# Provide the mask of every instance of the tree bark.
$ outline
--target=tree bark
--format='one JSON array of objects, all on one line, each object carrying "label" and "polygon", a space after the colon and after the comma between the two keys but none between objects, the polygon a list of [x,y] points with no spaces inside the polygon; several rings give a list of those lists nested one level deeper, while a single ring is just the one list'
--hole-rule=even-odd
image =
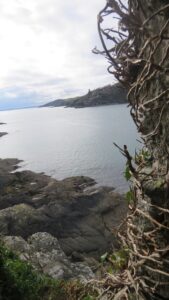
[{"label": "tree bark", "polygon": [[[126,270],[121,273],[121,278],[125,278],[130,284],[120,296],[118,299],[169,299],[169,4],[168,0],[128,0],[128,4],[125,8],[124,1],[108,0],[104,9],[100,12],[98,20],[98,27],[105,54],[110,64],[109,71],[114,74],[116,78],[129,88],[128,98],[131,108],[131,114],[144,142],[143,150],[133,159],[134,171],[130,168],[132,179],[132,192],[133,198],[130,207],[130,213],[127,219],[127,230],[125,235],[120,234],[124,246],[129,248],[128,274]],[[103,19],[110,14],[120,17],[118,31],[118,35],[112,27],[110,32],[103,28]],[[113,46],[110,50],[106,45],[106,38],[112,41]],[[126,153],[126,148],[121,150],[128,160]]]}]

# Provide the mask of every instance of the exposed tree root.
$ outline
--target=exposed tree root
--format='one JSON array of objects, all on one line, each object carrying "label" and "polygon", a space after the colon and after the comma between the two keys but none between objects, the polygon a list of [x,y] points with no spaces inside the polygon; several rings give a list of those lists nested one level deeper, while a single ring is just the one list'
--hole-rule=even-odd
[{"label": "exposed tree root", "polygon": [[[127,5],[124,1],[107,0],[106,5],[98,16],[98,29],[103,48],[103,52],[94,48],[94,53],[105,55],[110,65],[107,70],[112,74],[129,89],[128,97],[131,108],[131,114],[138,129],[141,133],[148,155],[144,152],[137,154],[134,159],[128,151],[127,147],[122,148],[115,144],[126,159],[131,175],[132,189],[133,198],[129,206],[130,211],[126,219],[119,228],[118,235],[121,240],[122,248],[128,249],[128,257],[126,266],[113,273],[107,273],[101,281],[93,280],[87,283],[85,288],[96,290],[98,294],[97,299],[129,300],[136,299],[168,299],[162,289],[169,286],[169,245],[167,237],[169,233],[169,202],[168,198],[169,182],[169,150],[167,134],[165,133],[163,119],[166,123],[169,101],[169,89],[163,81],[164,76],[168,76],[169,72],[168,62],[169,58],[169,4],[165,5],[162,0],[157,1],[160,6],[156,9],[152,6],[152,14],[145,6],[146,1],[129,0]],[[119,20],[115,28],[104,28],[104,19],[111,16]],[[154,184],[154,190],[147,191],[148,184]],[[160,87],[157,94],[155,85],[160,81]],[[157,31],[156,22],[160,27]],[[154,153],[156,147],[158,152]],[[159,194],[159,201],[156,199]]]}]

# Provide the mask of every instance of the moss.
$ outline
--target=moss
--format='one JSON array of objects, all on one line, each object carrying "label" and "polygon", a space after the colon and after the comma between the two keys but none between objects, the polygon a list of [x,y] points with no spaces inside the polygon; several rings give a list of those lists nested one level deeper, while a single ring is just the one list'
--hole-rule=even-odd
[{"label": "moss", "polygon": [[27,213],[31,214],[34,209],[29,205],[28,205],[24,203],[20,203],[22,204],[18,204],[13,207],[13,211],[17,213],[24,213],[29,214]]}]

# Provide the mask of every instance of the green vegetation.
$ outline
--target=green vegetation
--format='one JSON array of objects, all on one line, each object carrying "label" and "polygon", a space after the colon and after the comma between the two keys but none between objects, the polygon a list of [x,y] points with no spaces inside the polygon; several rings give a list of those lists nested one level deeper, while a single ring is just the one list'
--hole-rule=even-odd
[{"label": "green vegetation", "polygon": [[135,203],[134,202],[134,193],[131,188],[130,189],[126,194],[126,200],[128,205],[131,204]]},{"label": "green vegetation", "polygon": [[139,152],[135,154],[135,163],[138,165],[143,164],[147,166],[151,165],[149,166],[151,166],[152,160],[152,156],[150,152],[149,152],[147,148],[143,147]]},{"label": "green vegetation", "polygon": [[40,300],[38,299],[51,300],[53,299],[58,300],[66,299],[66,291],[64,287],[64,283],[52,279],[44,275],[40,275],[33,269],[31,265],[27,263],[22,261],[12,252],[2,245],[0,245],[0,299],[7,300]]},{"label": "green vegetation", "polygon": [[124,248],[118,251],[112,252],[114,253],[109,256],[109,260],[112,264],[112,271],[113,273],[118,272],[126,267],[127,265],[129,253],[129,249],[128,248]]},{"label": "green vegetation", "polygon": [[105,267],[107,271],[107,273],[116,273],[120,271],[125,267],[126,267],[128,260],[129,253],[129,249],[126,247],[125,247],[121,249],[108,254],[107,252],[100,257],[100,260],[103,265],[105,265]]},{"label": "green vegetation", "polygon": [[124,176],[127,181],[129,181],[132,175],[132,174],[128,165],[127,163],[124,173]]},{"label": "green vegetation", "polygon": [[88,291],[84,291],[84,286],[78,281],[59,281],[51,278],[43,274],[40,274],[34,270],[32,266],[28,263],[23,261],[15,254],[7,248],[4,245],[0,244],[0,299],[5,300],[76,300],[80,299],[85,300],[96,300],[96,292],[90,291],[90,288]]}]

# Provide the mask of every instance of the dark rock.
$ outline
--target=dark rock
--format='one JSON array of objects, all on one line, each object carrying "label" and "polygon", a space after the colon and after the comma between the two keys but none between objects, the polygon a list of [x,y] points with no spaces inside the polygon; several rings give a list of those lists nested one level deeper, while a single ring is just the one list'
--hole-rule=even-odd
[{"label": "dark rock", "polygon": [[61,246],[67,255],[71,255],[74,251],[86,255],[96,255],[97,257],[112,246],[117,247],[118,243],[116,237],[112,235],[111,229],[118,226],[124,218],[126,214],[126,205],[122,195],[117,193],[111,189],[102,187],[98,188],[90,187],[95,184],[93,179],[87,177],[81,176],[69,178],[59,181],[42,174],[38,174],[28,171],[10,173],[15,167],[16,160],[0,160],[0,180],[1,184],[0,191],[0,234],[7,235],[22,236],[24,239],[37,232],[47,232],[51,234],[59,240]]},{"label": "dark rock", "polygon": [[0,137],[1,137],[8,134],[7,132],[0,132]]},{"label": "dark rock", "polygon": [[72,263],[65,254],[61,248],[58,240],[48,233],[44,232],[38,232],[30,236],[27,242],[21,237],[17,236],[7,236],[1,239],[6,245],[13,251],[19,255],[22,260],[30,262],[34,268],[40,272],[43,272],[56,279],[78,279],[83,282],[92,279],[94,275],[91,269],[84,263]]}]

